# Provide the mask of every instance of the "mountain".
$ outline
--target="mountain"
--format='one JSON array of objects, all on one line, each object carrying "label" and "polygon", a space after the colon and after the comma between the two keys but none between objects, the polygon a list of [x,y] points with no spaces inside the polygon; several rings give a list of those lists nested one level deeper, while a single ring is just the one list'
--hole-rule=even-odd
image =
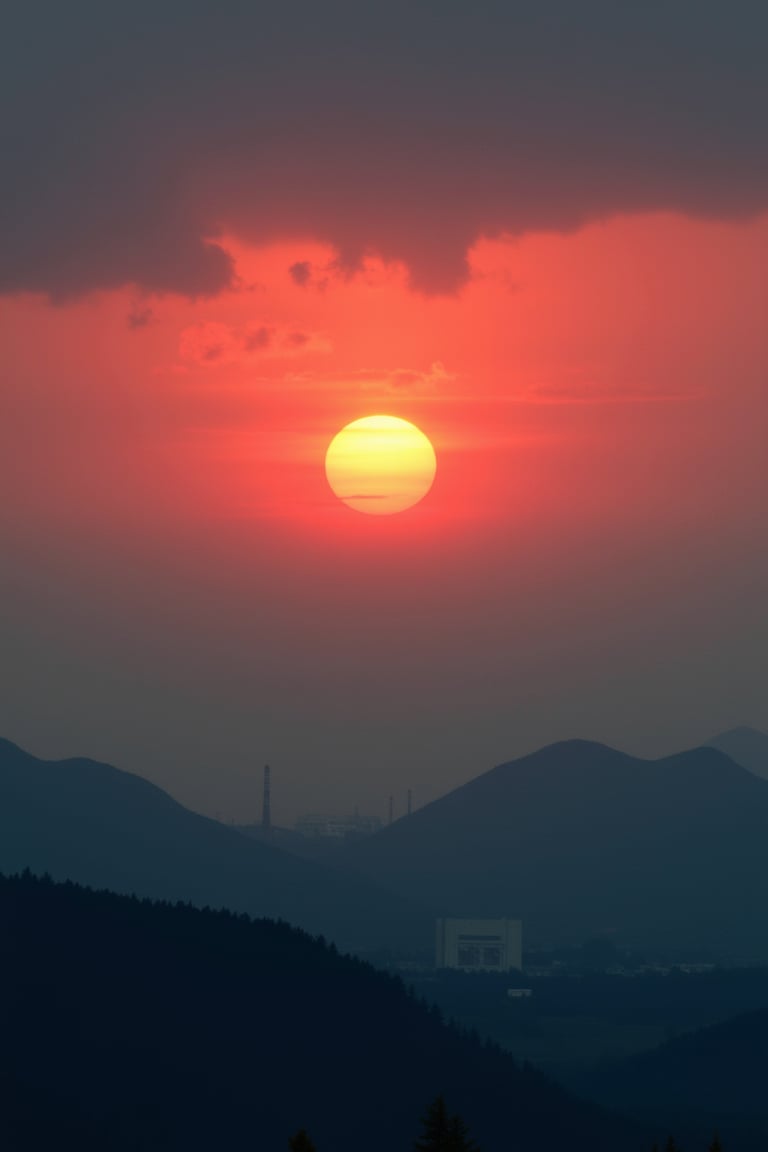
[{"label": "mountain", "polygon": [[520,917],[527,944],[570,944],[607,934],[618,943],[665,950],[692,959],[706,952],[715,957],[768,959],[768,785],[716,750],[706,747],[656,761],[639,760],[596,743],[574,741],[553,745],[521,759],[501,765],[353,847],[346,856],[362,875],[448,915]]},{"label": "mountain", "polygon": [[267,842],[290,854],[307,860],[343,866],[345,842],[341,839],[321,836],[307,836],[290,829],[273,826],[266,832],[261,824],[233,825],[241,835],[263,842]]},{"label": "mountain", "polygon": [[208,1152],[212,1149],[282,1149],[299,1127],[306,1128],[319,1151],[407,1152],[419,1130],[419,1119],[438,1092],[461,1115],[485,1152],[582,1152],[647,1152],[652,1138],[634,1125],[572,1097],[537,1072],[519,1067],[509,1056],[441,1023],[439,1015],[408,995],[400,982],[283,924],[126,898],[25,877],[0,878],[0,986],[5,990],[0,1055],[0,1145],[11,1152],[45,1152],[52,1147],[97,1152],[162,1149],[166,1152]]},{"label": "mountain", "polygon": [[768,1065],[768,1009],[742,1014],[730,1020],[680,1036],[653,1050],[611,1066],[602,1066],[580,1081],[582,1087],[604,1103],[621,1108],[657,1130],[673,1131],[686,1147],[707,1146],[704,1142],[716,1127],[730,1152],[751,1149],[761,1152],[768,1146],[768,1096],[765,1089],[765,1076]]},{"label": "mountain", "polygon": [[190,812],[148,781],[92,760],[78,759],[50,762],[36,759],[9,742],[0,739],[0,871],[11,872],[26,869],[119,892],[232,909],[254,915],[285,919],[314,933],[323,933],[344,948],[360,949],[421,944],[431,939],[431,917],[409,901],[379,890],[370,881],[298,859],[269,844],[247,838],[217,822]]},{"label": "mountain", "polygon": [[768,779],[768,734],[750,727],[738,727],[719,734],[707,742],[708,746],[717,748],[743,767],[761,777]]}]

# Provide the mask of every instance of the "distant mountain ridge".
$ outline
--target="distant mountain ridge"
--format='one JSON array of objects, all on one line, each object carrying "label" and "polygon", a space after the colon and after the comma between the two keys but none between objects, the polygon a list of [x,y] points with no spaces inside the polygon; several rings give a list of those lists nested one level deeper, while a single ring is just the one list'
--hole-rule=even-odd
[{"label": "distant mountain ridge", "polygon": [[353,949],[404,947],[429,955],[435,915],[508,916],[524,920],[524,946],[574,944],[597,936],[686,958],[768,961],[768,784],[714,748],[702,748],[654,761],[644,761],[589,741],[566,741],[496,767],[373,836],[345,847],[333,865],[308,861],[191,812],[146,780],[88,760],[41,762],[6,741],[0,742],[0,870],[31,869],[113,890],[282,918]]},{"label": "distant mountain ridge", "polygon": [[525,941],[548,944],[579,942],[597,935],[609,935],[624,943],[696,953],[768,959],[768,783],[747,772],[717,750],[705,747],[655,761],[644,761],[592,742],[569,740],[497,767],[348,850],[348,859],[363,875],[449,915],[505,915],[523,919]]},{"label": "distant mountain ridge", "polygon": [[736,1152],[746,1149],[762,1152],[768,1145],[768,1096],[764,1082],[768,1060],[768,1008],[741,1014],[732,1019],[676,1037],[658,1048],[612,1065],[602,1066],[580,1080],[580,1088],[607,1106],[619,1108],[658,1130],[674,1131],[685,1147],[707,1147],[706,1140],[715,1128],[727,1129],[727,1147]]},{"label": "distant mountain ridge", "polygon": [[343,948],[362,948],[430,941],[431,918],[411,902],[378,889],[367,880],[298,859],[266,843],[251,840],[211,819],[192,813],[145,779],[91,760],[75,759],[53,762],[35,758],[8,741],[0,739],[0,871],[13,872],[27,869],[113,891],[170,900],[187,900],[198,906],[226,907],[253,915],[285,919],[311,932],[325,934]]},{"label": "distant mountain ridge", "polygon": [[742,726],[721,733],[707,741],[707,745],[719,749],[737,763],[760,777],[768,779],[768,734],[753,728]]}]

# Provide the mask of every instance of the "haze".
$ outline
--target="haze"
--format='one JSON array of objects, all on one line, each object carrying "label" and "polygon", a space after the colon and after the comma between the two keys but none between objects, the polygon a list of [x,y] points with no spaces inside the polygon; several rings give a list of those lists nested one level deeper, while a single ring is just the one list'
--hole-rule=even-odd
[{"label": "haze", "polygon": [[[555,4],[560,36],[543,12],[493,4],[481,15],[431,4],[348,13],[343,4],[305,5],[290,19],[283,8],[241,9],[216,25],[188,7],[101,9],[15,6],[0,54],[10,93],[0,249],[0,459],[2,734],[41,756],[90,755],[151,778],[194,809],[247,823],[260,813],[261,765],[272,764],[275,819],[289,825],[301,811],[360,808],[384,817],[390,794],[402,812],[408,787],[419,805],[500,762],[561,738],[590,737],[640,755],[663,755],[742,723],[766,728],[765,657],[768,190],[764,127],[768,103],[762,6],[621,9]],[[436,446],[438,478],[423,504],[392,518],[357,517],[329,492],[322,465],[329,440],[348,421],[382,410],[415,422]]]}]

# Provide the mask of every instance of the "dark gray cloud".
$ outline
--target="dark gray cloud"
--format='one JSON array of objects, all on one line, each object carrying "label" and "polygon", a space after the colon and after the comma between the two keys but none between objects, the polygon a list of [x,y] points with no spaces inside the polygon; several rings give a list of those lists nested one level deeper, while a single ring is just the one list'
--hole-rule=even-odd
[{"label": "dark gray cloud", "polygon": [[136,305],[129,313],[127,319],[128,327],[132,330],[137,330],[148,326],[153,323],[155,317],[153,309],[149,306],[143,306]]},{"label": "dark gray cloud", "polygon": [[216,238],[230,228],[255,241],[307,235],[335,244],[343,264],[353,266],[367,248],[408,262],[416,287],[450,291],[466,273],[466,247],[479,235],[544,228],[562,230],[610,213],[658,208],[733,218],[768,207],[768,156],[764,128],[768,111],[768,8],[762,0],[669,0],[636,5],[566,0],[495,0],[470,5],[449,0],[396,0],[362,5],[340,0],[250,3],[191,0],[115,5],[22,0],[5,7],[0,62],[3,179],[0,185],[0,291],[42,290],[54,297],[130,282],[148,290],[212,295],[232,280],[232,266]]},{"label": "dark gray cloud", "polygon": [[294,283],[301,287],[307,286],[310,281],[312,273],[312,266],[310,261],[299,261],[291,265],[289,269],[289,273]]}]

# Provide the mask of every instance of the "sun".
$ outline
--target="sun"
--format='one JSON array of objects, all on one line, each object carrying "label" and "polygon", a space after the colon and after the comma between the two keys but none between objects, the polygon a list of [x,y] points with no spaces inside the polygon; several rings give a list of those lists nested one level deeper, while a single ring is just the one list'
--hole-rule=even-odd
[{"label": "sun", "polygon": [[349,507],[366,514],[387,515],[403,511],[420,502],[432,486],[436,470],[436,456],[431,442],[420,429],[408,421],[390,415],[373,415],[350,422],[333,438],[327,450],[325,464],[327,479],[335,495]]}]

